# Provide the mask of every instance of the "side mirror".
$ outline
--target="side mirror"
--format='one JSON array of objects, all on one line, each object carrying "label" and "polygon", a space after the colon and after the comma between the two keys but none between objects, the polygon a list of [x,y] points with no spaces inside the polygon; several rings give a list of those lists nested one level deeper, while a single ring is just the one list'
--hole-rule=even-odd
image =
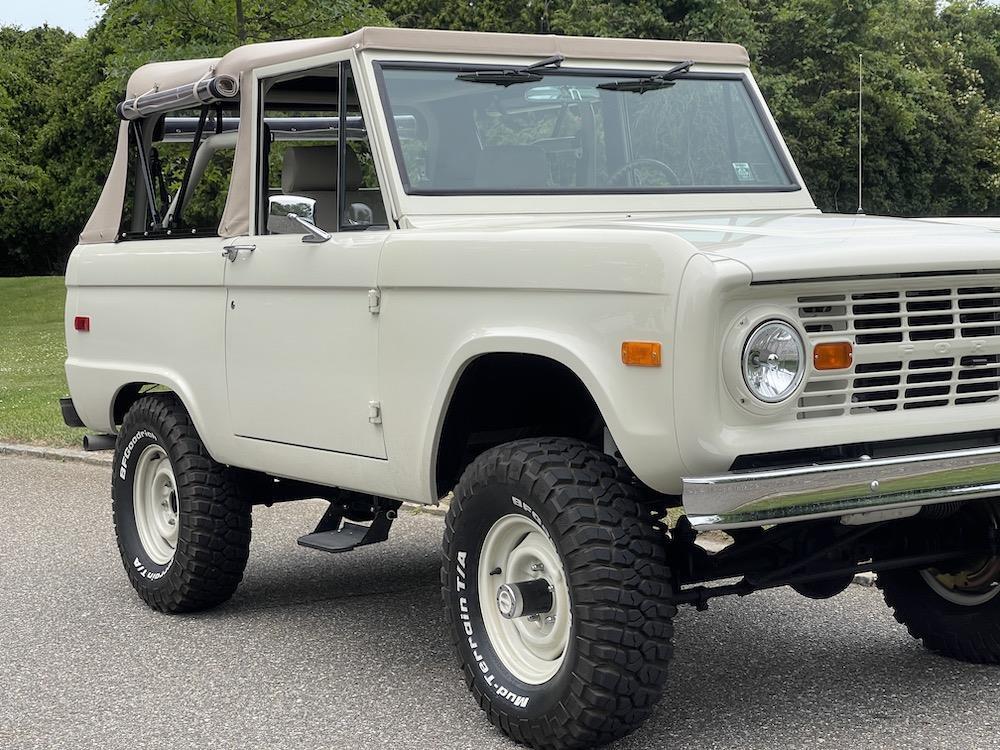
[{"label": "side mirror", "polygon": [[352,203],[347,207],[345,218],[347,224],[354,226],[369,226],[374,224],[374,215],[372,210],[367,204],[361,203]]},{"label": "side mirror", "polygon": [[299,218],[311,224],[315,223],[315,200],[307,197],[290,195],[276,195],[269,198],[269,206],[267,224],[267,231],[272,234],[301,234],[303,230],[301,224],[294,219]]},{"label": "side mirror", "polygon": [[307,197],[290,195],[279,195],[269,197],[269,207],[267,225],[268,232],[272,234],[304,234],[302,241],[308,243],[324,243],[333,236],[314,225],[316,200]]}]

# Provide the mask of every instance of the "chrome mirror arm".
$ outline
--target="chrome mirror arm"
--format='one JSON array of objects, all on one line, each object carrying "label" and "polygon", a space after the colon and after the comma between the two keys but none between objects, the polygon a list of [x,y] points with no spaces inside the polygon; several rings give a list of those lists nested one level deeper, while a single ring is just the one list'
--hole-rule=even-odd
[{"label": "chrome mirror arm", "polygon": [[324,243],[328,241],[332,238],[332,234],[321,229],[302,217],[295,214],[289,214],[288,218],[308,233],[302,237],[302,242],[315,244]]}]

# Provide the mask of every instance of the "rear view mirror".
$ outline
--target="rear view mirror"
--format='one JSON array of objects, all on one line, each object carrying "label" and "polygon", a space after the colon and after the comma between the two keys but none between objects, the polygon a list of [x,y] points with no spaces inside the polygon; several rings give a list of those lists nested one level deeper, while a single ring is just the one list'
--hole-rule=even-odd
[{"label": "rear view mirror", "polygon": [[576,102],[596,102],[600,100],[600,92],[593,88],[580,88],[563,85],[547,85],[534,87],[525,91],[524,95],[525,101],[534,102],[571,103]]},{"label": "rear view mirror", "polygon": [[278,195],[269,197],[269,205],[267,223],[267,229],[270,234],[303,234],[303,226],[296,218],[306,221],[311,225],[315,223],[315,200],[304,196],[286,195]]}]

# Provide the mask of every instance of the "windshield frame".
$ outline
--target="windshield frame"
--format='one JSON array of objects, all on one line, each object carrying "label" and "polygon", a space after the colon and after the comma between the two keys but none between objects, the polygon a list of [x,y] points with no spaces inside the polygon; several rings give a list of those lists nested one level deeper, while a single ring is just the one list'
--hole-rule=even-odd
[{"label": "windshield frame", "polygon": [[[766,109],[763,100],[749,83],[747,75],[731,72],[692,71],[679,76],[677,80],[731,80],[740,82],[757,116],[759,125],[788,181],[788,185],[672,186],[622,186],[612,190],[605,187],[567,189],[556,187],[543,189],[525,188],[431,188],[415,187],[410,183],[398,130],[395,124],[385,78],[385,70],[425,70],[460,73],[509,68],[509,64],[454,62],[433,62],[414,60],[372,60],[379,101],[388,130],[393,158],[404,193],[409,196],[582,196],[762,194],[792,193],[803,190],[797,171],[789,158],[780,135]],[[570,67],[564,66],[544,72],[545,76],[561,76],[641,78],[656,75],[664,71],[651,69]],[[468,83],[473,86],[482,84]]]}]

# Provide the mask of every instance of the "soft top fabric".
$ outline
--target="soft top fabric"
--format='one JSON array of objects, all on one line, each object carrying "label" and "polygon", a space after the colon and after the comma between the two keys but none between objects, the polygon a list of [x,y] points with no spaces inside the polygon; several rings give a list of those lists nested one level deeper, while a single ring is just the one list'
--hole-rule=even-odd
[{"label": "soft top fabric", "polygon": [[[749,58],[745,48],[734,44],[657,40],[646,40],[366,27],[344,36],[251,44],[236,48],[222,57],[147,64],[136,70],[128,82],[126,96],[132,98],[147,93],[193,84],[216,75],[230,75],[238,80],[242,89],[251,70],[271,65],[350,49],[395,52],[512,56],[539,59],[562,53],[569,61],[608,60],[665,63],[693,60],[697,63],[748,66]],[[80,237],[80,244],[114,241],[120,228],[128,166],[128,128],[122,122],[115,158],[99,201]],[[229,193],[219,228],[220,236],[233,238],[250,232],[250,165],[253,155],[249,129],[243,127],[239,133]],[[241,119],[247,121],[254,116],[247,96],[240,101]]]},{"label": "soft top fabric", "polygon": [[344,36],[260,43],[240,46],[220,58],[150,63],[136,70],[129,80],[126,96],[130,98],[152,90],[161,90],[194,83],[200,79],[223,74],[239,79],[246,71],[274,64],[348,49],[463,54],[546,56],[562,54],[571,59],[604,59],[661,62],[677,62],[689,59],[702,63],[748,66],[750,57],[741,45],[726,43],[639,39],[623,39],[565,36],[366,27]]}]

